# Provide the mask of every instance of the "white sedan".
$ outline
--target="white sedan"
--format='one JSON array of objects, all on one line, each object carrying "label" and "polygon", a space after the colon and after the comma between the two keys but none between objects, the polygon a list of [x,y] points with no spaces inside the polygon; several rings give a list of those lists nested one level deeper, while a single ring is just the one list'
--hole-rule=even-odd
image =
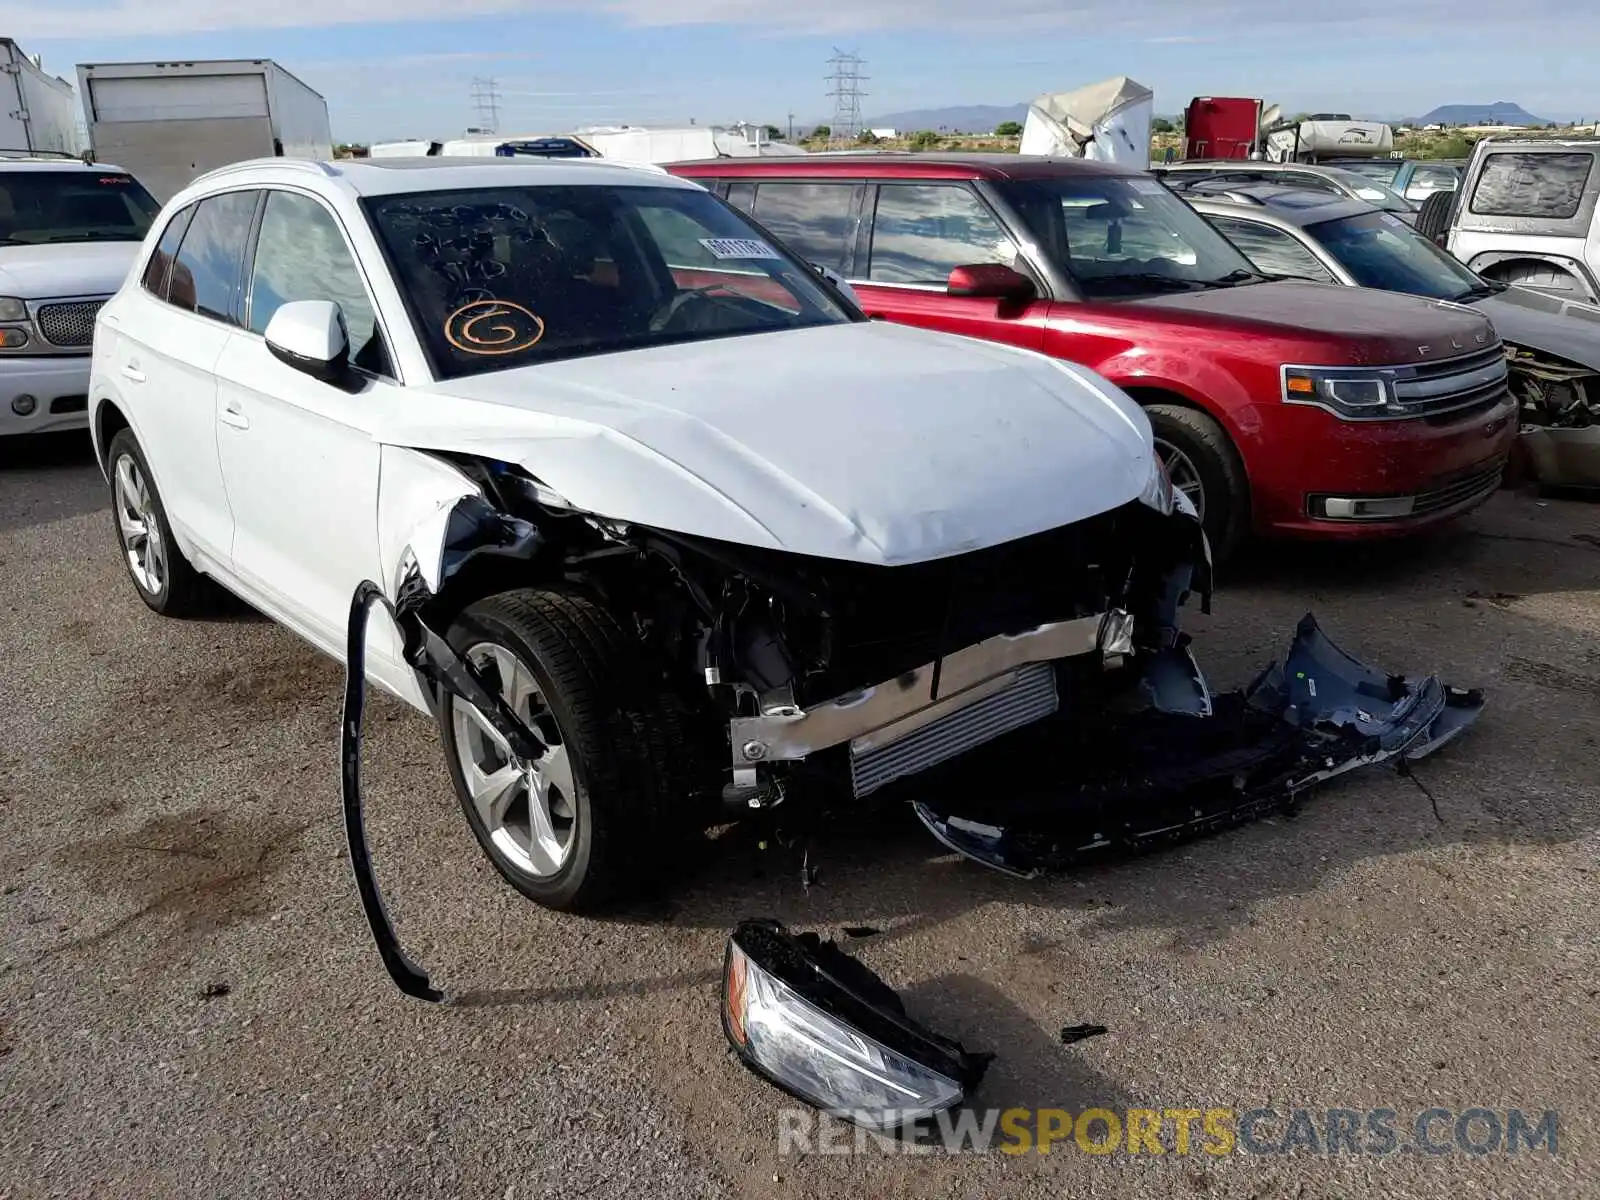
[{"label": "white sedan", "polygon": [[418,159],[325,163],[272,159],[213,171],[169,201],[126,282],[97,318],[90,397],[93,437],[111,487],[119,545],[139,596],[159,614],[195,615],[220,584],[340,661],[352,654],[352,597],[370,580],[398,618],[372,623],[364,676],[437,719],[469,826],[497,869],[530,899],[560,909],[589,909],[671,863],[670,834],[801,796],[814,779],[861,798],[1061,708],[1124,678],[1110,667],[1177,645],[1176,611],[1207,561],[1198,523],[1165,481],[1142,410],[1100,376],[1028,351],[867,320],[845,291],[699,185],[649,169],[600,162]]}]

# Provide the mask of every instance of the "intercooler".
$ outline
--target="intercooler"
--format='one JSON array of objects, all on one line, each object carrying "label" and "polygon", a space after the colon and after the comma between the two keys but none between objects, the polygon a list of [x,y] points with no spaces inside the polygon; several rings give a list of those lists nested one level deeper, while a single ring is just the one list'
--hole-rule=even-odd
[{"label": "intercooler", "polygon": [[902,723],[853,740],[850,753],[852,784],[856,797],[866,796],[894,781],[923,771],[1058,711],[1059,701],[1054,664],[1038,663],[1022,667],[1002,679],[973,690],[981,694],[978,698],[952,697],[958,707],[931,717],[925,712]]}]

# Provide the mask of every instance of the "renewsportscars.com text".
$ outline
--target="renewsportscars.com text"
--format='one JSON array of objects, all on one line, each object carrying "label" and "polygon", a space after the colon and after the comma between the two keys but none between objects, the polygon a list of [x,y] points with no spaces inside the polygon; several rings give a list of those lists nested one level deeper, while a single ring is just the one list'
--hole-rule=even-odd
[{"label": "renewsportscars.com text", "polygon": [[785,1109],[778,1114],[780,1155],[878,1153],[914,1155],[1068,1153],[1141,1156],[1322,1154],[1354,1156],[1536,1154],[1557,1155],[1560,1117],[1556,1110],[1474,1107],[1457,1110],[1438,1107],[1407,1113],[1388,1108],[1262,1108],[1244,1110],[1229,1108],[1090,1108],[1076,1112],[1057,1108],[970,1109],[909,1122],[900,1137],[879,1135],[862,1126],[825,1118],[812,1109]]}]

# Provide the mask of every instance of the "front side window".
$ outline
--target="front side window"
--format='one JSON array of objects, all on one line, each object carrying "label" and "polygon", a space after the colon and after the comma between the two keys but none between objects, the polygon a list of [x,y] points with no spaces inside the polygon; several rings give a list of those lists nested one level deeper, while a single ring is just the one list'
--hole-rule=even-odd
[{"label": "front side window", "polygon": [[368,197],[364,206],[437,374],[448,377],[651,346],[848,322],[859,317],[836,304],[807,266],[767,240],[741,216],[703,189],[666,186],[534,185],[453,190]]},{"label": "front side window", "polygon": [[181,243],[169,278],[167,300],[177,307],[222,321],[234,322],[245,251],[258,193],[251,190],[212,196],[200,201]]},{"label": "front side window", "polygon": [[140,242],[145,238],[161,207],[132,176],[122,172],[19,170],[0,173],[0,245],[26,245],[102,241]]},{"label": "front side window", "polygon": [[1402,197],[1385,184],[1352,171],[1339,168],[1326,168],[1330,176],[1354,196],[1384,211],[1399,213],[1411,213],[1416,211],[1416,206]]},{"label": "front side window", "polygon": [[1288,233],[1269,225],[1238,218],[1215,216],[1210,221],[1264,273],[1323,282],[1336,282],[1334,277],[1309,249]]},{"label": "front side window", "polygon": [[976,264],[1015,265],[1018,249],[972,189],[957,185],[884,184],[879,188],[872,234],[868,278],[879,283],[944,285],[954,267]]},{"label": "front side window", "polygon": [[1379,182],[1393,188],[1404,160],[1389,158],[1377,158],[1372,160],[1342,164],[1343,169]]},{"label": "front side window", "polygon": [[1483,281],[1466,267],[1390,213],[1370,212],[1306,227],[1309,234],[1352,275],[1357,285],[1442,299],[1462,299],[1483,286]]},{"label": "front side window", "polygon": [[352,363],[382,373],[387,364],[373,306],[361,275],[337,221],[317,200],[286,191],[271,191],[264,207],[250,282],[249,328],[263,334],[275,313],[287,301],[326,300],[338,303],[346,321]]},{"label": "front side window", "polygon": [[1470,207],[1474,214],[1555,219],[1570,219],[1578,213],[1593,164],[1593,154],[1585,152],[1565,153],[1529,153],[1497,152],[1487,155],[1475,187]]},{"label": "front side window", "polygon": [[141,281],[146,290],[162,300],[166,300],[170,270],[182,239],[195,210],[195,205],[191,204],[182,209],[170,219],[148,261]]},{"label": "front side window", "polygon": [[1456,168],[1449,166],[1418,166],[1413,172],[1407,187],[1406,196],[1412,199],[1420,199],[1437,190],[1454,190],[1459,184],[1459,173]]},{"label": "front side window", "polygon": [[1046,254],[1075,281],[1086,299],[1121,299],[1258,282],[1260,277],[1244,256],[1188,204],[1157,181],[1144,176],[1087,174],[1000,182],[995,185]]},{"label": "front side window", "polygon": [[856,223],[854,212],[856,185],[848,183],[763,183],[757,186],[752,215],[793,251],[808,261],[843,273],[849,248],[855,237]]}]

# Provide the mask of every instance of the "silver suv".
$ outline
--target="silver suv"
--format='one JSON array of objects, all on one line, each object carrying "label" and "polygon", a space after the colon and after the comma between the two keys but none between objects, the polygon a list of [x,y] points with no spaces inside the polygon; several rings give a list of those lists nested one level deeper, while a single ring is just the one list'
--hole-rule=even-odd
[{"label": "silver suv", "polygon": [[1470,268],[1489,279],[1536,289],[1570,301],[1600,304],[1600,228],[1597,201],[1600,197],[1600,173],[1595,167],[1600,138],[1562,139],[1494,138],[1479,142],[1469,163],[1451,221],[1447,249]]}]

